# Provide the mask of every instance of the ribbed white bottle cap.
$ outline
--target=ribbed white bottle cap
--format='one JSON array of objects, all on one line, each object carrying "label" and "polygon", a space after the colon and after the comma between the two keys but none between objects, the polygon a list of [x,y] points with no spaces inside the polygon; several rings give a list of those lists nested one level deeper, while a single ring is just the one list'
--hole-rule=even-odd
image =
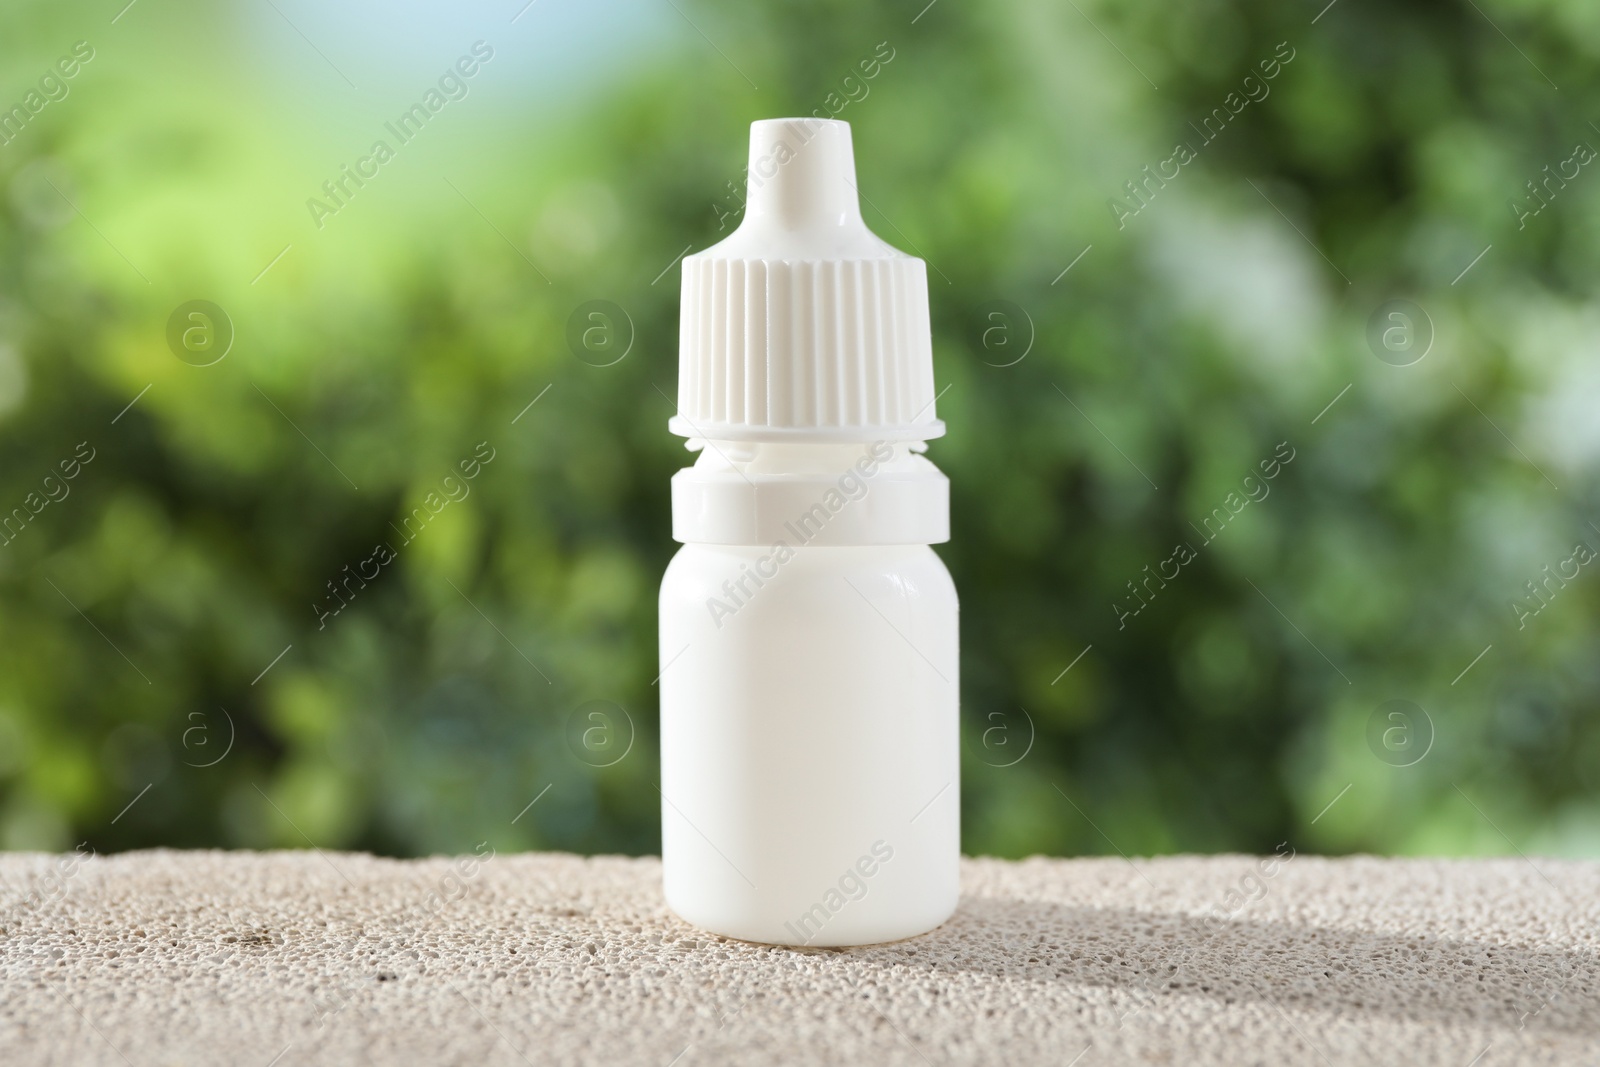
[{"label": "ribbed white bottle cap", "polygon": [[886,244],[867,228],[860,213],[850,129],[843,121],[793,117],[752,123],[744,220],[727,240],[683,260],[678,413],[668,428],[684,437],[733,441],[919,441],[943,435],[945,425],[936,418],[925,263]]}]

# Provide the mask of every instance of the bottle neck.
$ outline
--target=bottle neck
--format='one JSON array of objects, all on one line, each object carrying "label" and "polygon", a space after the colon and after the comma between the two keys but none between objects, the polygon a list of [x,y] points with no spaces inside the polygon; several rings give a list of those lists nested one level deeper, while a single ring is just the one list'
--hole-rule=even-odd
[{"label": "bottle neck", "polygon": [[673,476],[673,538],[686,543],[769,546],[782,541],[792,547],[813,546],[934,544],[948,540],[948,479],[920,453],[922,442],[881,442],[827,443],[705,441],[697,462]]},{"label": "bottle neck", "polygon": [[710,472],[729,471],[750,475],[840,475],[853,468],[868,478],[884,470],[914,470],[913,455],[926,449],[926,442],[766,442],[713,440],[689,443],[701,451],[694,467]]}]

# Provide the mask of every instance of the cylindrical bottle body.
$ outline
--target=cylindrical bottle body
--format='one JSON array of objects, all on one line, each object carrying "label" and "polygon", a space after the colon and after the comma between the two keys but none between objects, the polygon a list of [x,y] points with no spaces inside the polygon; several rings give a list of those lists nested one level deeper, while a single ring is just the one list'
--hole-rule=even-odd
[{"label": "cylindrical bottle body", "polygon": [[791,945],[840,946],[895,940],[931,930],[951,915],[957,903],[959,852],[958,607],[954,585],[938,556],[927,545],[760,548],[689,544],[676,555],[663,580],[660,602],[660,676],[664,883],[667,902],[681,917],[704,929],[744,940]]}]

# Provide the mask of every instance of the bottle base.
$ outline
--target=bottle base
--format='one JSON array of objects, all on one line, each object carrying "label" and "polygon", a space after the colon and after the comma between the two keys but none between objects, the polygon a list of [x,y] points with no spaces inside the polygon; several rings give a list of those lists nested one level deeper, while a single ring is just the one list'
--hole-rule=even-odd
[{"label": "bottle base", "polygon": [[705,917],[693,917],[668,900],[668,907],[675,916],[697,929],[720,937],[752,944],[785,947],[794,949],[867,947],[909,940],[934,932],[954,917],[957,907],[954,903],[931,916],[863,928],[830,930],[826,927],[809,937],[797,937],[789,924],[780,924],[774,929],[770,923],[732,922]]}]

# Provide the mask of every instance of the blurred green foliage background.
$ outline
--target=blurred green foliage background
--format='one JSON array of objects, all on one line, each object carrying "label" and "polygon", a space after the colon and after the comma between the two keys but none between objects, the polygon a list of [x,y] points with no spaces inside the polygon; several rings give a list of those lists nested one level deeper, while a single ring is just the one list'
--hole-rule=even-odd
[{"label": "blurred green foliage background", "polygon": [[[338,847],[407,855],[496,847],[644,853],[658,849],[655,587],[670,556],[668,478],[692,458],[666,430],[676,378],[677,259],[735,226],[751,119],[829,112],[852,123],[869,225],[929,263],[940,415],[951,429],[928,453],[951,477],[954,539],[940,549],[963,595],[964,850],[1002,855],[1241,850],[1600,853],[1599,567],[1563,562],[1599,540],[1600,173],[1577,149],[1600,144],[1600,9],[1579,0],[1445,0],[1392,5],[1252,0],[848,4],[696,2],[407,4],[36,2],[0,12],[0,106],[28,112],[0,148],[0,515],[24,508],[0,547],[0,844],[7,848]],[[494,459],[335,616],[328,591],[485,443]],[[197,299],[222,307],[234,336],[220,362],[178,359],[166,338],[173,309]],[[592,299],[618,304],[628,355],[610,365],[566,340],[573,309]],[[493,54],[404,145],[385,130],[481,40]],[[575,708],[610,701],[627,755],[602,768],[570,742]],[[382,138],[395,154],[320,225],[307,203]],[[1196,551],[1175,579],[1131,592],[1183,542]],[[1285,443],[1293,457],[1248,505],[1249,477]],[[27,101],[80,41],[90,58]],[[62,478],[81,443],[93,459]]]}]

